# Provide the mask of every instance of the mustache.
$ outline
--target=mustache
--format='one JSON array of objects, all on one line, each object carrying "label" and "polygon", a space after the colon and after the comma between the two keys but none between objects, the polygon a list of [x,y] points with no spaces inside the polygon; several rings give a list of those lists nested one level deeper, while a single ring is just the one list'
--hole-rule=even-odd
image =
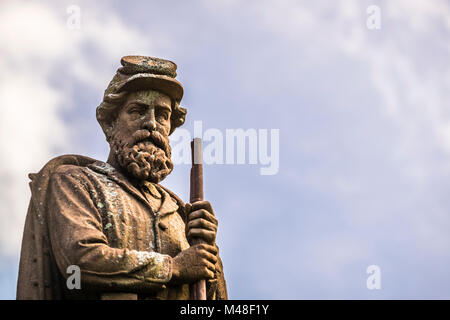
[{"label": "mustache", "polygon": [[161,149],[168,155],[170,154],[170,148],[168,140],[165,136],[158,131],[150,131],[145,129],[141,129],[132,134],[131,138],[127,146],[131,148],[138,143],[143,142],[149,141],[157,147]]}]

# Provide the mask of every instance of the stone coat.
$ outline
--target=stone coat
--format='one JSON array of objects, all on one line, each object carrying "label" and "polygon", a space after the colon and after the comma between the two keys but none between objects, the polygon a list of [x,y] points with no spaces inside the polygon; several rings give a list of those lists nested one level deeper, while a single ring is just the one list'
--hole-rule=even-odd
[{"label": "stone coat", "polygon": [[[169,285],[172,274],[172,258],[189,247],[185,234],[184,204],[176,195],[159,185],[149,184],[138,187],[129,182],[122,174],[106,163],[78,156],[73,156],[76,161],[59,160],[60,165],[52,165],[50,172],[46,172],[48,184],[42,183],[42,176],[37,177],[39,182],[32,188],[32,195],[24,235],[19,273],[17,298],[22,299],[99,299],[101,294],[115,292],[137,293],[140,299],[189,299],[189,284]],[[227,294],[222,264],[219,258],[217,266],[216,278],[207,282],[208,299],[227,299]],[[81,271],[81,289],[68,290],[65,279],[69,276],[66,269],[72,265],[78,266]],[[28,242],[33,242],[35,257],[31,254]],[[33,266],[38,275],[34,279],[30,279]],[[26,236],[26,232],[34,234],[31,240]],[[27,279],[32,281],[32,286],[26,284]],[[45,196],[38,193],[46,189]],[[37,205],[33,198],[41,199]]]}]

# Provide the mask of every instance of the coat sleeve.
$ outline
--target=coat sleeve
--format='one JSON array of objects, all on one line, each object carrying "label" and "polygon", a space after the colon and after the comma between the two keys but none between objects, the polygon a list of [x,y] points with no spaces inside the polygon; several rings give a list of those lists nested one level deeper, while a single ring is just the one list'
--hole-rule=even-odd
[{"label": "coat sleeve", "polygon": [[89,287],[94,287],[103,290],[136,292],[136,290],[152,291],[161,289],[172,278],[172,260],[170,256],[154,252],[130,250],[110,247],[103,231],[102,218],[90,196],[89,180],[82,174],[78,174],[56,171],[50,179],[48,199],[48,221],[51,245],[54,257],[61,273],[66,279],[67,275],[67,268],[72,265],[79,266],[81,273],[81,283]]}]

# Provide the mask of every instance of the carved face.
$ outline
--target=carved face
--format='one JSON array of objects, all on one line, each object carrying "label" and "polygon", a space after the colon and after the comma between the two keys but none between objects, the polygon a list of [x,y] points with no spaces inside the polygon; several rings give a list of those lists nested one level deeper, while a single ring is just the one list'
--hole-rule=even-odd
[{"label": "carved face", "polygon": [[113,132],[110,144],[119,165],[135,178],[139,180],[146,180],[157,183],[164,179],[173,170],[173,164],[171,160],[171,149],[169,144],[168,135],[170,131],[171,101],[170,97],[157,91],[151,90],[130,93],[119,112],[113,126]]}]

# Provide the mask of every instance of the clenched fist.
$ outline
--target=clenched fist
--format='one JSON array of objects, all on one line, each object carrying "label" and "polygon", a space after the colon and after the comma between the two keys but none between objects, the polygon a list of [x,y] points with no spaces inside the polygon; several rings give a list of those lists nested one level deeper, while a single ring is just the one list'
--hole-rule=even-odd
[{"label": "clenched fist", "polygon": [[214,214],[211,204],[207,201],[199,201],[192,203],[187,203],[185,208],[186,208],[187,219],[186,228],[186,234],[188,242],[192,245],[201,242],[214,246],[216,237],[218,222]]},{"label": "clenched fist", "polygon": [[191,283],[203,279],[213,279],[215,275],[215,266],[217,262],[217,249],[213,246],[205,244],[197,244],[181,252],[175,257],[173,258],[172,271],[172,283],[178,284],[181,283]]}]

